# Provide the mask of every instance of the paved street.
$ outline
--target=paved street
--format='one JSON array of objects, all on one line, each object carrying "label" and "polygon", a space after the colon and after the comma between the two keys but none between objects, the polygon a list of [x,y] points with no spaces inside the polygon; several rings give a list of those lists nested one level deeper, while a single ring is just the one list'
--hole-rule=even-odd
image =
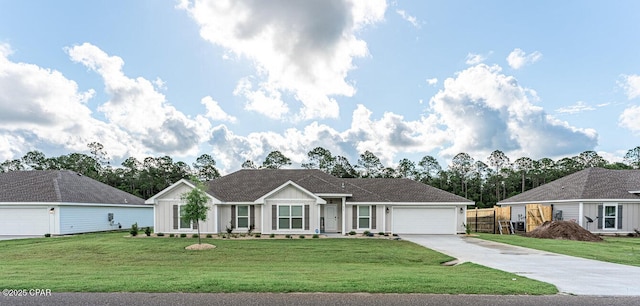
[{"label": "paved street", "polygon": [[614,305],[627,306],[637,306],[640,299],[635,297],[601,297],[558,295],[550,296],[494,296],[472,295],[437,295],[415,294],[361,294],[303,293],[275,294],[267,293],[213,294],[165,293],[52,293],[52,296],[34,297],[0,297],[0,305],[21,306],[64,306],[87,305],[97,306],[130,305],[148,306],[179,305],[243,305],[247,306],[256,305],[274,306],[291,305],[301,306],[314,305],[384,306],[389,305],[418,306],[430,306],[465,305],[478,306],[482,305],[505,306],[530,305],[556,305],[579,306],[587,305],[604,306]]}]

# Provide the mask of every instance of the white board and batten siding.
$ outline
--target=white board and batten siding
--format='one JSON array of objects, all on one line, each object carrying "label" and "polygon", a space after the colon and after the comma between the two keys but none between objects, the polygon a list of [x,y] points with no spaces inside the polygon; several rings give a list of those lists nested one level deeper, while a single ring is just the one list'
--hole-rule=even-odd
[{"label": "white board and batten siding", "polygon": [[[284,234],[293,232],[303,234],[313,234],[317,228],[319,232],[319,210],[318,210],[315,198],[297,187],[292,185],[288,185],[265,198],[263,209],[261,230],[266,234],[274,233],[279,234]],[[280,204],[285,205],[303,205],[304,209],[304,226],[302,230],[278,230],[274,224],[274,219],[277,223],[277,210],[273,208]],[[274,211],[276,211],[276,215],[274,215]]]},{"label": "white board and batten siding", "polygon": [[398,234],[456,234],[458,229],[457,222],[457,207],[392,207],[392,232]]},{"label": "white board and batten siding", "polygon": [[[137,223],[140,228],[153,226],[153,208],[150,204],[146,207],[103,206],[90,206],[60,205],[55,213],[59,215],[59,231],[51,234],[70,234],[114,230],[119,230],[118,224],[122,225],[122,229],[131,228],[132,224]],[[113,213],[113,223],[108,220],[108,213]]]},{"label": "white board and batten siding", "polygon": [[[174,218],[174,205],[184,205],[184,201],[180,199],[157,199],[154,212],[155,218],[154,232],[159,233],[197,233],[198,229],[175,229],[173,224]],[[207,217],[205,222],[201,221],[199,224],[201,233],[217,233],[219,232],[216,226],[216,208],[210,201],[206,204],[211,208],[207,212]]]}]

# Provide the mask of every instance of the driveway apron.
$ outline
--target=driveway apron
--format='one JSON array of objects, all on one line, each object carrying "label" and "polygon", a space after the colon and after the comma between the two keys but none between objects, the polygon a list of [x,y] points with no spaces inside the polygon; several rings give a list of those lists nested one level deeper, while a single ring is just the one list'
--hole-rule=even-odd
[{"label": "driveway apron", "polygon": [[401,238],[456,258],[460,262],[470,262],[552,284],[556,286],[561,293],[580,295],[611,296],[640,296],[640,267],[630,266],[574,257],[493,242],[471,237],[451,235],[402,235]]}]

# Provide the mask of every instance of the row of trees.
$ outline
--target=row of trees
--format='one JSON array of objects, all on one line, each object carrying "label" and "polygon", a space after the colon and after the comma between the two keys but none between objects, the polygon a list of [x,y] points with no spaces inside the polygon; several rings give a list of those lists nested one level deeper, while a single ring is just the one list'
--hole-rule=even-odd
[{"label": "row of trees", "polygon": [[[474,201],[481,207],[488,207],[503,199],[536,187],[556,179],[589,167],[602,167],[616,169],[640,169],[640,146],[626,152],[623,162],[611,163],[593,151],[585,151],[576,156],[554,160],[547,158],[536,160],[526,157],[522,157],[512,160],[500,150],[493,151],[485,160],[476,160],[466,153],[460,153],[453,157],[446,169],[441,166],[436,158],[428,155],[415,162],[405,158],[401,159],[395,167],[386,167],[375,154],[369,151],[360,154],[354,165],[344,156],[334,156],[328,149],[317,147],[307,153],[308,161],[302,164],[303,168],[321,170],[336,177],[389,178],[409,178],[460,195]],[[208,154],[201,155],[190,165],[181,161],[174,161],[170,156],[148,157],[141,161],[133,157],[129,157],[118,167],[112,167],[109,163],[108,155],[100,143],[88,143],[89,154],[73,153],[56,157],[46,157],[42,152],[36,151],[29,152],[19,159],[8,160],[0,164],[0,172],[27,170],[72,170],[143,198],[148,198],[180,179],[194,176],[203,181],[213,180],[220,176],[214,158]],[[261,164],[248,160],[242,164],[242,168],[261,168],[276,169],[291,166],[291,160],[279,151],[272,151]]]}]

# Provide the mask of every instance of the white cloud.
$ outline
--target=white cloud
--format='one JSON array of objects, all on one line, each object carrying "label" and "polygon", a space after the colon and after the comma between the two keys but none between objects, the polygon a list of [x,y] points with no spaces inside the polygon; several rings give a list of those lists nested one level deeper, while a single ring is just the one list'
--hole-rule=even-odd
[{"label": "white cloud", "polygon": [[134,139],[153,151],[168,154],[196,154],[198,146],[208,135],[210,127],[210,122],[203,117],[189,118],[167,102],[165,96],[159,92],[152,82],[142,77],[130,78],[125,75],[122,70],[124,62],[120,57],[109,55],[97,47],[88,43],[66,48],[71,60],[82,64],[99,74],[104,80],[106,93],[110,95],[110,100],[101,105],[98,110],[103,113],[110,123],[128,132]]},{"label": "white cloud", "polygon": [[415,16],[413,16],[409,15],[406,11],[398,9],[397,8],[396,13],[401,16],[401,18],[408,22],[413,26],[418,29],[420,28],[420,24]]},{"label": "white cloud", "polygon": [[[108,146],[112,154],[125,152],[129,148],[135,149],[137,145],[130,143],[129,137],[118,128],[106,124],[92,117],[92,111],[87,107],[86,102],[95,95],[94,89],[83,92],[78,92],[78,85],[73,81],[66,78],[58,71],[42,68],[32,64],[12,62],[6,56],[11,54],[9,46],[5,44],[0,47],[0,111],[0,136],[2,143],[8,143],[14,148],[18,148],[22,154],[26,150],[32,150],[35,143],[64,148],[75,151],[82,151],[86,149],[86,144],[92,141],[99,141]],[[19,153],[16,149],[2,150],[3,157]]]},{"label": "white cloud", "polygon": [[619,125],[630,130],[635,133],[640,134],[640,106],[632,106],[625,109],[619,118]]},{"label": "white cloud", "polygon": [[225,121],[233,123],[237,122],[237,118],[228,114],[222,109],[217,101],[213,100],[213,97],[207,96],[201,99],[201,104],[205,105],[207,111],[206,112],[205,117],[209,118],[216,121]]},{"label": "white cloud", "polygon": [[427,84],[433,86],[437,84],[438,83],[438,79],[436,78],[431,78],[426,80]]},{"label": "white cloud", "polygon": [[274,150],[279,150],[298,164],[306,161],[306,154],[314,148],[320,146],[329,150],[335,155],[341,155],[347,157],[350,161],[355,162],[359,154],[367,150],[373,152],[386,164],[392,164],[399,152],[408,153],[419,153],[428,152],[442,145],[447,142],[446,134],[437,128],[437,119],[432,116],[424,117],[414,121],[407,121],[400,115],[388,112],[383,114],[382,118],[375,120],[371,118],[372,112],[362,105],[358,105],[352,116],[352,122],[350,127],[343,131],[339,131],[329,126],[313,122],[302,129],[291,128],[280,134],[272,132],[254,132],[246,136],[236,135],[223,124],[214,128],[210,142],[213,146],[213,152],[226,170],[237,168],[243,161],[248,159],[260,163],[268,153]]},{"label": "white cloud", "polygon": [[0,43],[0,57],[5,58],[13,54],[13,51],[9,44],[5,43]]},{"label": "white cloud", "polygon": [[[573,114],[574,114],[586,111],[591,111],[597,109],[594,107],[589,105],[582,101],[578,101],[573,105],[556,109],[556,112],[560,113]],[[606,104],[602,105],[598,105],[598,107],[605,106]]]},{"label": "white cloud", "polygon": [[299,1],[258,1],[242,0],[209,2],[200,0],[190,1],[184,0],[177,6],[187,11],[198,24],[202,38],[222,47],[239,57],[245,57],[256,65],[259,81],[249,86],[250,90],[241,92],[248,100],[249,110],[264,111],[265,107],[256,104],[278,105],[276,113],[268,113],[271,117],[283,115],[284,110],[289,108],[282,97],[289,94],[302,103],[297,119],[334,118],[339,114],[337,103],[333,96],[354,96],[355,90],[354,85],[346,80],[348,72],[355,68],[352,59],[369,55],[366,43],[355,35],[365,26],[382,21],[387,4],[384,0],[368,1],[329,1],[321,0]]},{"label": "white cloud", "polygon": [[238,83],[234,91],[234,95],[238,96],[241,95],[247,99],[247,103],[245,105],[245,109],[251,111],[255,111],[273,119],[281,119],[289,110],[288,106],[282,101],[280,92],[272,88],[267,84],[254,91],[251,81],[247,78],[243,78]]},{"label": "white cloud", "polygon": [[487,59],[487,56],[479,54],[468,53],[465,63],[469,65],[475,65],[479,64],[483,62]]},{"label": "white cloud", "polygon": [[597,145],[597,135],[594,130],[575,128],[546,114],[542,108],[533,104],[538,98],[534,91],[521,87],[515,78],[501,74],[500,66],[490,66],[481,64],[459,72],[455,78],[449,78],[444,81],[444,88],[433,97],[430,102],[431,109],[445,128],[450,144],[440,153],[446,156],[452,156],[463,151],[474,156],[486,156],[492,151],[497,149],[517,155],[526,155],[534,157],[549,157],[591,149]]},{"label": "white cloud", "polygon": [[526,65],[535,63],[542,58],[542,53],[535,51],[528,55],[522,50],[518,48],[516,48],[508,55],[506,59],[510,67],[514,69],[519,69]]},{"label": "white cloud", "polygon": [[22,154],[20,153],[29,151],[29,147],[25,139],[20,135],[15,135],[2,133],[2,129],[0,129],[0,161],[14,159]]},{"label": "white cloud", "polygon": [[620,86],[624,89],[627,96],[629,100],[639,97],[640,97],[640,75],[622,75],[623,80],[622,82],[618,82]]}]

